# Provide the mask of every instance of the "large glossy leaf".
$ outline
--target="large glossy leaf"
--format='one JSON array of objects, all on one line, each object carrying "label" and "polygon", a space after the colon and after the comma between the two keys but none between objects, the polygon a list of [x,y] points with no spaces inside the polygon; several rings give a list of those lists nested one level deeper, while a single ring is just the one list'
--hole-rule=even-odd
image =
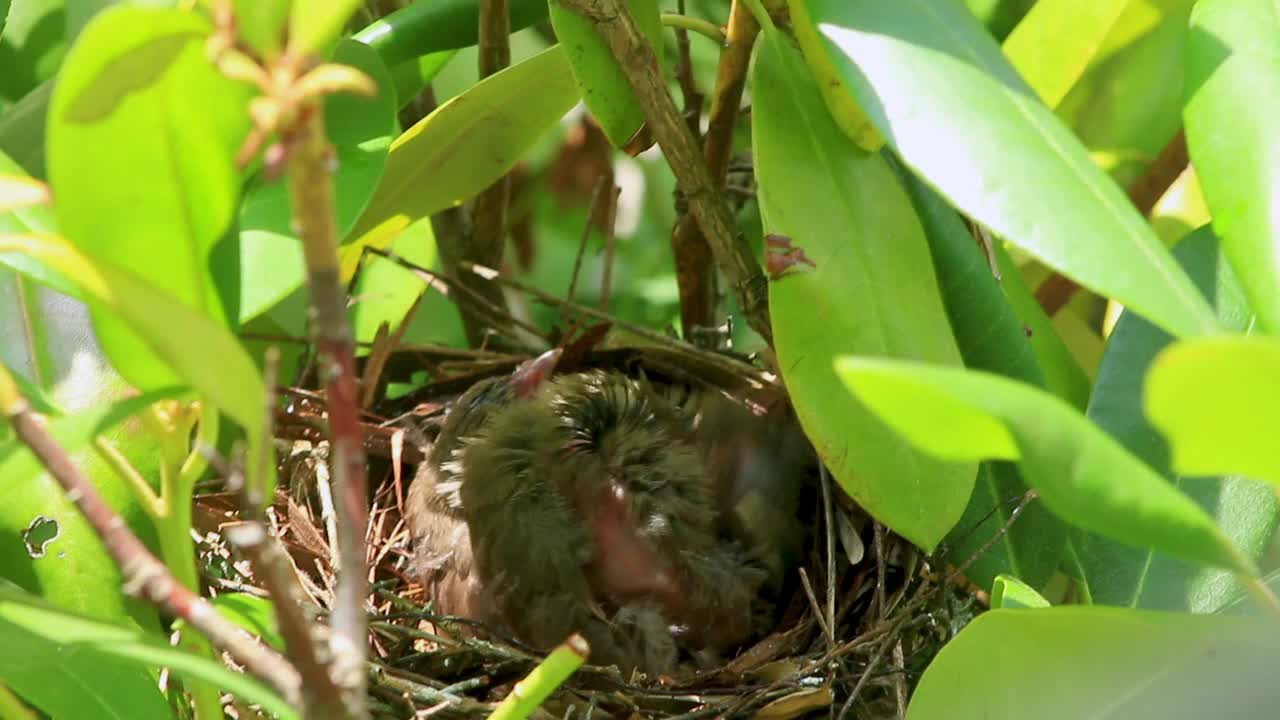
[{"label": "large glossy leaf", "polygon": [[764,31],[752,75],[753,93],[752,132],[761,214],[766,232],[786,236],[814,262],[813,269],[802,265],[770,282],[769,299],[779,365],[804,429],[843,487],[874,516],[913,542],[930,549],[956,524],[971,494],[975,469],[972,465],[940,463],[916,451],[843,390],[831,366],[834,357],[850,354],[902,357],[957,366],[961,363],[940,297],[925,237],[904,191],[882,156],[859,150],[834,123],[800,53],[778,30]]},{"label": "large glossy leaf", "polygon": [[1235,473],[1280,484],[1280,454],[1275,453],[1274,430],[1280,393],[1280,339],[1266,337],[1220,336],[1176,343],[1158,354],[1148,375],[1145,391],[1146,413],[1169,440],[1174,470],[1190,475]]},{"label": "large glossy leaf", "polygon": [[468,199],[506,173],[538,138],[550,130],[579,99],[563,48],[555,46],[487,78],[446,103],[396,139],[392,145],[385,172],[365,210],[348,239],[382,248],[410,223]]},{"label": "large glossy leaf", "polygon": [[1029,11],[1004,41],[1002,50],[1014,67],[1050,109],[1058,104],[1095,58],[1109,33],[1127,6],[1131,4],[1130,0],[1040,0]]},{"label": "large glossy leaf", "polygon": [[1184,719],[1221,717],[1256,720],[1273,717],[1280,700],[1280,687],[1270,679],[1280,655],[1280,632],[1271,618],[1200,616],[1095,607],[1060,607],[1028,610],[995,610],[981,615],[940,652],[921,679],[907,713],[907,720],[989,720],[993,718],[1036,718],[1040,720],[1076,720],[1080,718]]},{"label": "large glossy leaf", "polygon": [[155,356],[172,368],[173,374],[205,396],[245,429],[249,437],[256,437],[263,420],[265,389],[256,367],[235,338],[220,324],[180,303],[130,272],[105,261],[92,262],[75,248],[56,236],[0,235],[0,254],[21,253],[38,260],[48,269],[81,288],[82,293],[99,307],[115,314],[129,324]]},{"label": "large glossy leaf", "polygon": [[[903,172],[901,176],[923,226],[929,244],[941,293],[961,355],[967,367],[993,372],[1044,388],[1045,379],[1021,322],[1005,298],[986,258],[956,213],[941,198],[915,177]],[[954,562],[962,562],[999,534],[999,539],[974,561],[966,575],[980,587],[989,587],[999,574],[1007,573],[1040,588],[1056,571],[1066,538],[1066,525],[1040,504],[1029,505],[1007,533],[1000,534],[1026,487],[1015,466],[1004,461],[981,465],[974,491],[960,521],[947,538]]]},{"label": "large glossy leaf", "polygon": [[[326,129],[337,156],[336,170],[333,175],[339,232],[344,234],[350,230],[371,196],[384,169],[390,144],[397,130],[396,97],[391,76],[372,49],[350,39],[337,43],[330,60],[357,68],[377,84],[379,93],[372,99],[343,94],[325,99]],[[241,272],[239,313],[242,323],[251,320],[301,287],[306,272],[300,241],[293,230],[292,211],[286,184],[278,179],[269,179],[260,173],[250,182],[240,209],[240,238],[239,265]]]},{"label": "large glossy leaf", "polygon": [[1280,129],[1280,58],[1273,50],[1280,33],[1280,9],[1267,0],[1201,0],[1192,15],[1187,60],[1185,120],[1188,146],[1226,256],[1234,267],[1258,317],[1259,325],[1270,333],[1280,332],[1280,188],[1275,138]]},{"label": "large glossy leaf", "polygon": [[[1172,483],[1214,516],[1235,545],[1257,561],[1266,550],[1277,522],[1277,499],[1266,485],[1243,478],[1185,478],[1175,475],[1169,467],[1168,448],[1162,436],[1148,423],[1142,411],[1142,380],[1157,353],[1174,339],[1132,312],[1125,312],[1117,323],[1109,341],[1087,416],[1144,462],[1171,479]],[[1135,549],[1087,533],[1075,543],[1093,602],[1156,609],[1213,612],[1242,591],[1233,575],[1221,570],[1195,566],[1146,549]],[[1174,249],[1174,254],[1217,310],[1223,326],[1242,332],[1252,317],[1230,267],[1222,261],[1213,232],[1206,227],[1183,240]],[[1204,413],[1193,410],[1200,428],[1217,423]]]},{"label": "large glossy leaf", "polygon": [[1141,547],[1151,547],[1192,562],[1256,575],[1255,563],[1231,543],[1206,512],[1063,401],[1039,389],[992,374],[874,358],[841,358],[839,375],[856,394],[894,428],[919,447],[939,457],[956,461],[991,459],[1018,460],[1024,477],[1048,507],[1068,522],[1125,543]]},{"label": "large glossy leaf", "polygon": [[845,83],[902,159],[960,209],[1079,284],[1131,306],[1177,335],[1200,334],[1216,329],[1213,314],[1117,186],[1096,167],[1081,146],[1017,75],[988,34],[956,3],[921,0],[887,3],[870,0],[807,0],[808,8]]},{"label": "large glossy leaf", "polygon": [[[21,659],[19,672],[36,676],[35,683],[50,702],[63,702],[58,693],[90,686],[101,703],[101,693],[113,694],[107,669],[115,676],[165,667],[190,680],[198,679],[230,691],[246,702],[258,704],[282,718],[298,718],[296,711],[256,679],[230,670],[214,659],[195,655],[170,647],[163,637],[148,636],[132,629],[114,626],[50,608],[36,598],[0,585],[0,635],[28,644],[34,652],[5,655]],[[159,701],[163,714],[152,714],[153,703],[144,703],[138,708],[101,704],[103,713],[52,713],[58,717],[172,717],[164,698],[153,683],[150,688]],[[40,677],[42,669],[62,670],[64,677]],[[58,661],[68,658],[74,661],[65,665]]]},{"label": "large glossy leaf", "polygon": [[[98,13],[81,35],[60,74],[49,116],[49,173],[61,232],[90,256],[123,265],[174,300],[220,323],[236,315],[224,306],[234,299],[221,296],[217,280],[233,283],[235,278],[215,278],[210,270],[217,243],[229,231],[240,179],[233,157],[248,128],[246,89],[222,77],[205,57],[204,38],[211,28],[198,13],[119,5]],[[179,379],[149,351],[131,330],[110,316],[94,317],[100,340],[116,368],[138,387],[151,388],[175,384]]]}]

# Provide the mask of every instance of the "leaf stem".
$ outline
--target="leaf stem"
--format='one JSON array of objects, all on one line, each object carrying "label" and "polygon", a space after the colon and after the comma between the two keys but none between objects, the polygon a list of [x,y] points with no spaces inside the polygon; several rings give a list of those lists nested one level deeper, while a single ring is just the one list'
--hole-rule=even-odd
[{"label": "leaf stem", "polygon": [[542,704],[566,679],[582,665],[589,653],[589,646],[582,636],[574,634],[559,646],[515,686],[490,717],[493,720],[523,720]]},{"label": "leaf stem", "polygon": [[677,13],[661,13],[662,24],[667,27],[685,29],[702,35],[723,47],[727,41],[725,33],[720,27],[707,20]]}]

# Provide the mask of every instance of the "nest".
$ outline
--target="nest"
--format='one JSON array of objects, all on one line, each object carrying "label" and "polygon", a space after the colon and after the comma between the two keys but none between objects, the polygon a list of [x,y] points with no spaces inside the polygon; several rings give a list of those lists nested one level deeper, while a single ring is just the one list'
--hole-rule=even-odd
[{"label": "nest", "polygon": [[[941,557],[928,557],[869,519],[822,471],[802,496],[802,518],[809,520],[803,564],[790,574],[772,631],[754,639],[716,667],[691,668],[662,677],[622,676],[617,669],[585,665],[538,712],[545,717],[801,717],[818,713],[843,717],[902,717],[913,686],[935,653],[979,611],[977,594],[952,581]],[[397,364],[430,368],[436,380],[405,397],[371,404],[364,428],[373,489],[367,550],[375,611],[370,615],[370,699],[375,718],[488,716],[500,699],[541,660],[542,654],[515,639],[466,619],[440,616],[422,602],[423,588],[411,577],[409,535],[401,514],[413,467],[454,398],[479,379],[511,371],[524,357],[487,352],[410,347],[389,358],[383,369],[393,378]],[[283,390],[293,399],[276,419],[281,481],[273,507],[273,519],[309,596],[320,609],[331,605],[335,583],[325,460],[323,405],[313,392],[294,386]],[[675,340],[643,347],[601,349],[590,340],[568,345],[562,364],[570,369],[607,368],[667,381],[712,385],[750,405],[787,401],[779,381],[746,358],[692,348]],[[206,580],[215,592],[259,593],[245,564],[235,562],[219,540],[219,531],[235,516],[234,503],[223,493],[206,493],[197,498],[196,526],[205,533]]]}]

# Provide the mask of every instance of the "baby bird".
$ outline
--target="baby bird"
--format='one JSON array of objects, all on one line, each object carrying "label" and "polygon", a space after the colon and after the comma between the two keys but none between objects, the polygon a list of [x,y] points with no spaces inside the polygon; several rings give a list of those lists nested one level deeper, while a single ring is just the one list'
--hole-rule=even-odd
[{"label": "baby bird", "polygon": [[[734,532],[744,484],[754,493],[753,481],[738,462],[713,472],[708,465],[717,455],[705,442],[726,432],[715,423],[700,427],[701,413],[651,385],[616,372],[590,371],[547,378],[555,356],[542,356],[508,377],[478,383],[456,403],[410,490],[407,509],[421,577],[439,611],[505,625],[526,642],[549,649],[576,630],[591,643],[593,662],[658,673],[672,669],[680,650],[719,652],[746,641],[764,610],[760,593],[783,554],[758,552],[758,537]],[[799,535],[793,512],[789,521]]]}]

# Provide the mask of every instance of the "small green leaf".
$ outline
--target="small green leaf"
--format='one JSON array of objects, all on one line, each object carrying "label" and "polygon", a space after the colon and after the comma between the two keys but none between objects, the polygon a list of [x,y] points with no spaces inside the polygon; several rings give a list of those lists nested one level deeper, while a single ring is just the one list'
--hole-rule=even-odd
[{"label": "small green leaf", "polygon": [[1121,15],[1130,4],[1130,0],[1039,0],[1003,42],[1003,50],[1008,60],[1048,107],[1055,108],[1098,54],[1105,40]]},{"label": "small green leaf", "polygon": [[1206,512],[1063,401],[1039,389],[994,375],[894,360],[846,357],[838,360],[838,372],[848,387],[887,423],[920,448],[946,460],[1018,459],[1023,476],[1050,509],[1070,523],[1131,545],[1151,547],[1189,561],[1256,575],[1255,564],[1231,543]]},{"label": "small green leaf", "polygon": [[319,51],[335,40],[350,17],[362,4],[361,0],[329,0],[318,2],[304,0],[293,4],[290,15],[289,32],[289,50],[296,55],[303,56]]},{"label": "small green leaf", "polygon": [[1201,616],[1097,607],[1066,606],[1040,609],[996,610],[982,614],[945,646],[922,676],[908,709],[907,720],[989,720],[993,718],[1035,718],[1039,720],[1077,720],[1081,718],[1270,718],[1280,703],[1280,686],[1272,681],[1280,637],[1274,618]]},{"label": "small green leaf", "polygon": [[[291,10],[294,0],[235,0],[235,8],[236,29],[240,39],[269,62],[278,56],[285,38]],[[303,0],[302,5],[312,4],[307,0]]]},{"label": "small green leaf", "polygon": [[1217,328],[1213,313],[1118,187],[1096,167],[1082,147],[1017,75],[987,32],[958,3],[917,0],[889,3],[872,0],[807,0],[809,11],[823,33],[826,46],[850,91],[903,160],[958,208],[1051,267],[1092,290],[1122,302],[1176,335],[1204,334]]},{"label": "small green leaf", "polygon": [[449,101],[397,138],[392,144],[386,168],[374,194],[347,240],[382,248],[410,223],[468,199],[510,170],[528,148],[555,125],[579,99],[563,48],[555,46],[489,77]]},{"label": "small green leaf", "polygon": [[1280,405],[1280,339],[1269,337],[1217,336],[1175,343],[1158,354],[1146,379],[1145,407],[1148,417],[1170,442],[1174,470],[1187,475],[1237,474],[1280,484],[1280,454],[1275,453],[1274,431],[1277,409]]},{"label": "small green leaf", "polygon": [[64,0],[20,0],[10,8],[3,26],[3,38],[0,42],[0,67],[5,68],[0,74],[0,99],[16,101],[56,74],[65,54],[67,45]]},{"label": "small green leaf", "polygon": [[1000,574],[994,581],[990,599],[991,609],[1039,608],[1050,607],[1050,603],[1033,588],[1014,577]]},{"label": "small green leaf", "polygon": [[[559,0],[549,0],[549,16],[557,38],[565,50],[584,103],[613,146],[624,149],[645,123],[644,111],[625,74],[603,37],[598,32],[593,21],[563,6]],[[660,69],[664,60],[661,18],[657,0],[625,0],[624,4],[656,53]]]},{"label": "small green leaf", "polygon": [[[801,266],[771,281],[768,295],[780,368],[802,424],[840,483],[870,513],[908,539],[931,550],[958,521],[971,493],[976,469],[972,465],[942,464],[914,450],[843,389],[831,366],[833,358],[850,353],[911,358],[959,366],[960,360],[932,270],[927,243],[911,203],[882,156],[859,150],[834,123],[799,51],[777,30],[767,30],[761,38],[752,75],[753,96],[752,133],[761,213],[765,231],[786,237],[815,264],[812,268]],[[975,411],[970,419],[981,424],[985,418]]]},{"label": "small green leaf", "polygon": [[1280,129],[1280,58],[1274,51],[1275,38],[1280,37],[1280,9],[1267,0],[1200,0],[1192,13],[1187,52],[1185,121],[1188,147],[1225,254],[1237,273],[1262,328],[1272,333],[1280,332],[1280,197],[1277,191],[1277,164],[1274,141]]}]

